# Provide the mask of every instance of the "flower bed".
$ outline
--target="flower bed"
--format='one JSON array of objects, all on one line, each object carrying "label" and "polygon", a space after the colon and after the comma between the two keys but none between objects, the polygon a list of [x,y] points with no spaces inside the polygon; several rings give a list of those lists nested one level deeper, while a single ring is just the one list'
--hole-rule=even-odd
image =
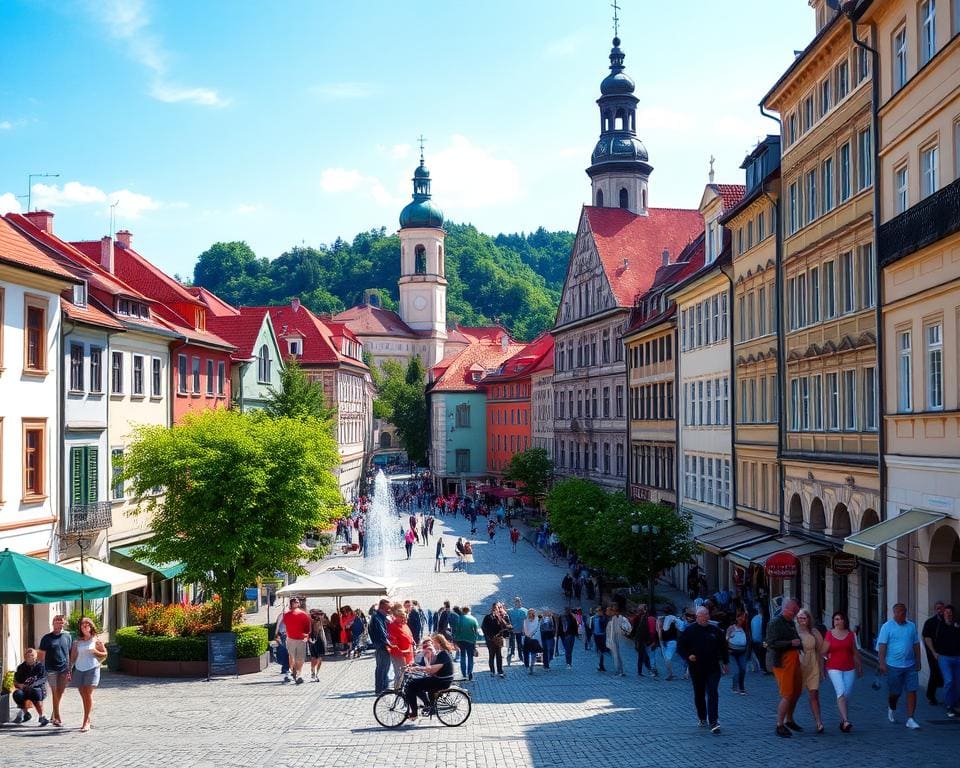
[{"label": "flower bed", "polygon": [[[207,639],[205,635],[198,635],[183,637],[165,635],[144,635],[139,626],[121,628],[116,634],[116,642],[120,649],[122,672],[138,676],[177,677],[201,677],[207,673]],[[238,670],[240,674],[248,674],[264,670],[268,662],[268,647],[267,630],[265,626],[241,625],[233,628],[237,635]]]}]

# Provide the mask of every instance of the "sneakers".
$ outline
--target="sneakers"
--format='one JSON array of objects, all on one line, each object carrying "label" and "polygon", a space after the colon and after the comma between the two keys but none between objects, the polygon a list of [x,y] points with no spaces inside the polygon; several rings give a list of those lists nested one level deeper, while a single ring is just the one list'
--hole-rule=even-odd
[{"label": "sneakers", "polygon": [[803,732],[804,729],[798,724],[793,721],[785,721],[784,725],[791,730],[797,732]]},{"label": "sneakers", "polygon": [[24,714],[25,714],[24,710],[19,710],[13,720],[13,723],[17,724],[21,724],[24,720]]},{"label": "sneakers", "polygon": [[46,726],[50,722],[48,718],[44,716],[41,716],[38,721],[38,727],[42,727]]},{"label": "sneakers", "polygon": [[498,677],[505,679],[506,675],[502,672],[498,674]]},{"label": "sneakers", "polygon": [[702,719],[698,720],[698,727],[703,728],[707,726],[706,720]]},{"label": "sneakers", "polygon": [[282,683],[289,683],[291,680],[290,676],[288,675],[284,675],[282,681]]},{"label": "sneakers", "polygon": [[711,733],[716,735],[720,733],[721,731],[719,723],[714,723],[711,727]]},{"label": "sneakers", "polygon": [[304,681],[302,677],[297,677],[296,680],[296,685],[300,685],[304,683]]},{"label": "sneakers", "polygon": [[957,713],[952,709],[947,709],[946,712],[946,716],[949,718],[955,718],[957,717]]},{"label": "sneakers", "polygon": [[32,715],[27,711],[26,710],[22,710],[22,720],[21,722],[25,723],[31,720],[32,719]]},{"label": "sneakers", "polygon": [[896,723],[897,721],[895,715],[895,711],[892,709],[888,708],[887,716],[890,723]]},{"label": "sneakers", "polygon": [[786,738],[792,737],[791,731],[784,725],[777,725],[775,730],[776,736]]},{"label": "sneakers", "polygon": [[905,726],[909,729],[914,730],[920,729],[920,725],[916,722],[914,718],[911,717],[907,719]]}]

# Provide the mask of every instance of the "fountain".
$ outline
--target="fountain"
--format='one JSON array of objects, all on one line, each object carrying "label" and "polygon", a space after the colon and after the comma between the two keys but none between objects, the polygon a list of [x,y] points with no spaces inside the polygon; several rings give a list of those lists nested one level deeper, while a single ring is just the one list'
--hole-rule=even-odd
[{"label": "fountain", "polygon": [[367,571],[372,575],[387,577],[391,576],[391,563],[395,556],[399,556],[401,541],[400,536],[401,524],[398,518],[390,483],[383,470],[379,470],[375,476],[374,491],[366,516],[364,551]]}]

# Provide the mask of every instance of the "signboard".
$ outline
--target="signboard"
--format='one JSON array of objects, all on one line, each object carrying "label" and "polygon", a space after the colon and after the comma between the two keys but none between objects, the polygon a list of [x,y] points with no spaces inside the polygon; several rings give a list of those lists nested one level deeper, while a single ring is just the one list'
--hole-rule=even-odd
[{"label": "signboard", "polygon": [[832,556],[831,569],[836,575],[846,576],[854,572],[858,565],[858,558],[854,555],[843,553],[837,553]]},{"label": "signboard", "polygon": [[765,563],[765,572],[768,577],[787,578],[796,578],[799,566],[799,562],[797,558],[792,552],[787,551],[783,551],[772,554],[768,557]]},{"label": "signboard", "polygon": [[208,647],[208,680],[215,675],[238,675],[237,644],[237,635],[232,632],[215,632],[207,635]]}]

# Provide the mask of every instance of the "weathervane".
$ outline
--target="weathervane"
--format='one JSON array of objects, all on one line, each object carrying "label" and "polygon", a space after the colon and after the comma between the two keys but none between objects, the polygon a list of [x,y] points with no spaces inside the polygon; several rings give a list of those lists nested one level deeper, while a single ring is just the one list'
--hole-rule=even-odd
[{"label": "weathervane", "polygon": [[612,0],[611,7],[613,8],[614,12],[613,20],[614,24],[614,31],[615,37],[618,37],[618,31],[619,19],[618,12],[620,8],[617,3],[617,0]]},{"label": "weathervane", "polygon": [[421,166],[424,165],[424,145],[427,140],[422,134],[418,137],[418,141],[420,150],[420,162]]}]

